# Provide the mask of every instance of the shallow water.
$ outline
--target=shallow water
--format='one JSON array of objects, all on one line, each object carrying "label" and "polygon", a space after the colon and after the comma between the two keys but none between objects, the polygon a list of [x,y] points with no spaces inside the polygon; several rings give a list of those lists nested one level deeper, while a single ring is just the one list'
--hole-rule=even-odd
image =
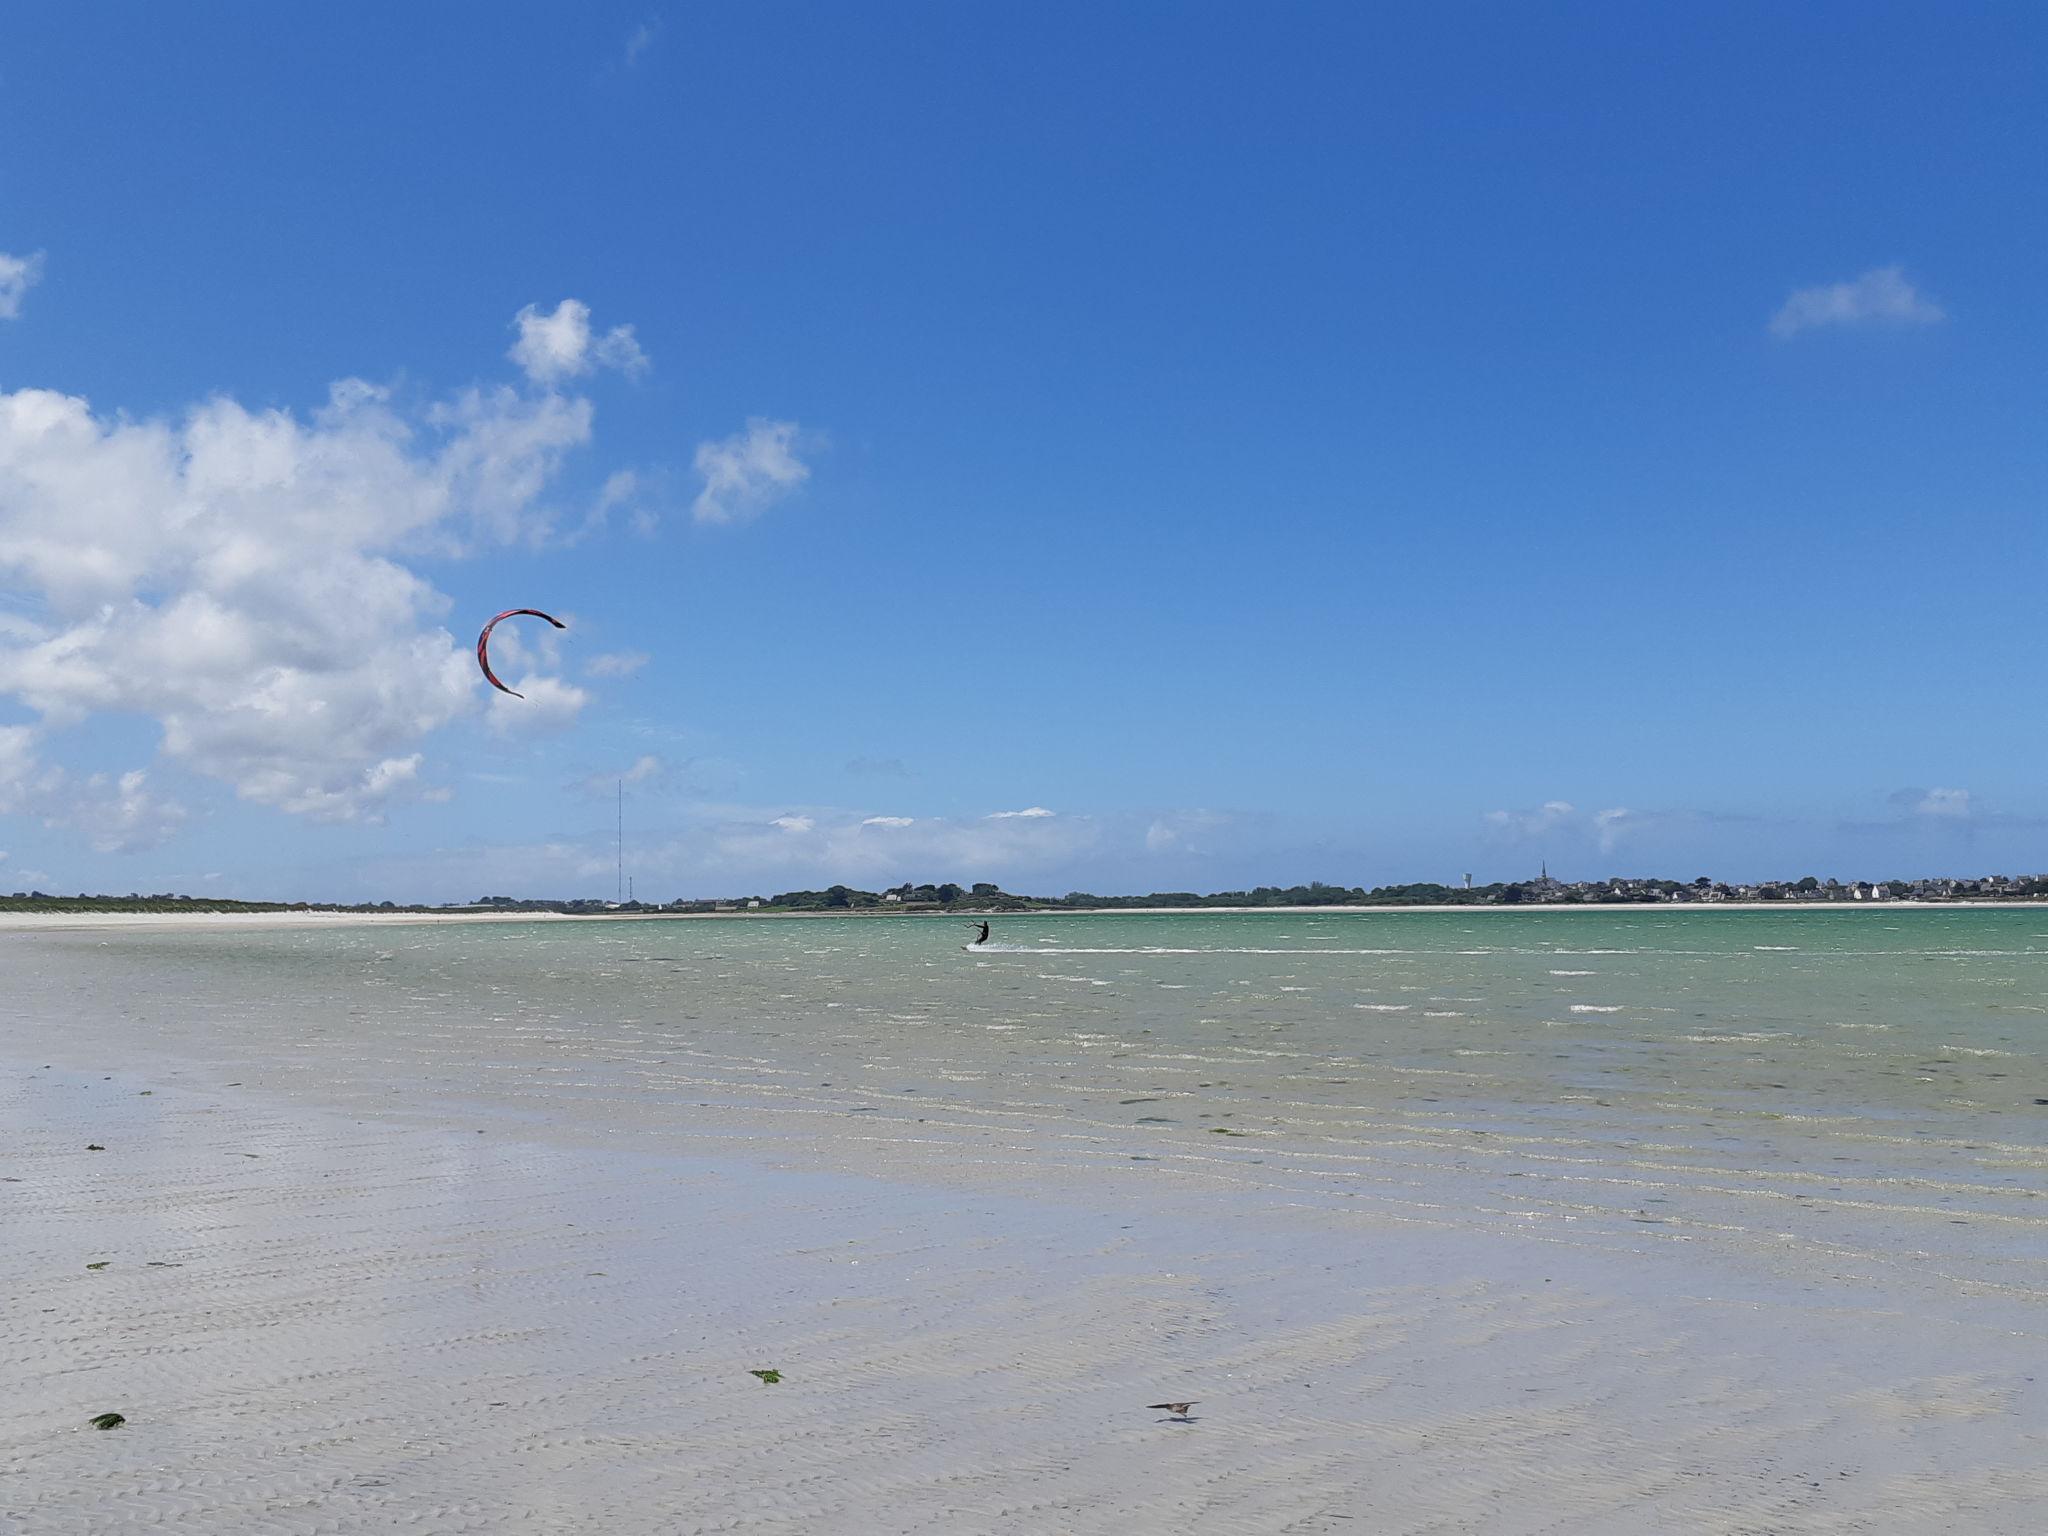
[{"label": "shallow water", "polygon": [[1517,1229],[1556,1241],[1619,1248],[1685,1244],[1798,1280],[1868,1282],[1919,1300],[2029,1301],[2048,1293],[2048,1149],[2048,911],[1797,910],[1770,912],[1611,910],[1475,913],[1044,915],[998,919],[994,945],[965,952],[958,920],[728,920],[277,931],[35,934],[0,936],[0,1006],[12,1044],[62,1055],[66,1020],[85,1013],[135,1051],[237,1074],[237,1040],[263,1040],[261,1083],[389,1113],[444,1113],[452,1101],[572,1140],[739,1151],[794,1165],[860,1154],[874,1168],[947,1184],[1090,1188],[1138,1177],[1425,1223]]}]

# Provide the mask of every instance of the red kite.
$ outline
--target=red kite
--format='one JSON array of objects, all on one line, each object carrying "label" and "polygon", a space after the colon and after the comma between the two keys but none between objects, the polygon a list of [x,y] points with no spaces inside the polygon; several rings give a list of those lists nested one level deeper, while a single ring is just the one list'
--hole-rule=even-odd
[{"label": "red kite", "polygon": [[477,659],[484,676],[492,686],[518,699],[524,696],[504,685],[493,672],[488,659],[488,644],[491,633],[496,624],[507,618],[519,615],[528,615],[543,619],[558,629],[567,628],[564,623],[541,611],[530,609],[515,609],[498,614],[485,625],[479,636],[476,649]]}]

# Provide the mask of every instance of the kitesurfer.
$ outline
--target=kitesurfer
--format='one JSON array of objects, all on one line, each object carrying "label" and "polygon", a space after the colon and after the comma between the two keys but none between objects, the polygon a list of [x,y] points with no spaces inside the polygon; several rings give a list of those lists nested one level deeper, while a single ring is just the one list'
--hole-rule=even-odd
[{"label": "kitesurfer", "polygon": [[972,942],[976,945],[986,945],[990,940],[991,924],[987,921],[983,921],[978,924],[978,937]]}]

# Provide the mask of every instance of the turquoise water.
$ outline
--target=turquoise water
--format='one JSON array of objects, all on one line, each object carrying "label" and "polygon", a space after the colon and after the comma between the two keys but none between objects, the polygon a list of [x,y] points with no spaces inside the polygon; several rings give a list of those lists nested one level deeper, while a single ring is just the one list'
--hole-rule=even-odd
[{"label": "turquoise water", "polygon": [[1688,1243],[1837,1277],[1894,1278],[2025,1298],[2046,1291],[2048,1090],[2048,910],[1795,910],[1769,913],[1608,909],[1498,913],[1051,915],[997,919],[994,945],[967,952],[965,923],[917,918],[615,922],[277,931],[35,934],[0,937],[7,1029],[14,1053],[59,1049],[69,1019],[139,1055],[398,1114],[444,1114],[451,1103],[563,1137],[744,1151],[786,1163],[846,1161],[921,1180],[1104,1189],[1133,1178],[1372,1213],[1390,1220],[1495,1226],[1595,1246]]}]

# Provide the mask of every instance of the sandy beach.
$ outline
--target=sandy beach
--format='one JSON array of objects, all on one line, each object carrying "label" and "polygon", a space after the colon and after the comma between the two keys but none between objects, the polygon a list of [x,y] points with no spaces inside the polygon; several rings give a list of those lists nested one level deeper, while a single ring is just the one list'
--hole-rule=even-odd
[{"label": "sandy beach", "polygon": [[[0,912],[0,934],[103,929],[178,931],[384,927],[409,925],[558,923],[826,921],[955,922],[980,910],[964,907],[957,913],[893,913],[883,909],[807,912],[674,912],[578,913],[470,911],[412,912],[323,911],[231,912]],[[2048,914],[2048,902],[1973,901],[1966,904],[1897,901],[1870,904],[1750,902],[1650,905],[1632,909],[1688,913],[1854,913],[1876,918],[1887,911],[2040,910]],[[1512,917],[1533,909],[1519,906],[1406,905],[1400,906],[1238,907],[1113,909],[1124,916],[1250,915],[1309,916],[1335,915]],[[1535,908],[1547,913],[1613,916],[1632,908],[1594,904],[1561,904]],[[1046,915],[1090,915],[1090,909],[1046,909],[1041,912],[990,912],[999,921]]]},{"label": "sandy beach", "polygon": [[[1925,1290],[1837,1244],[1778,1271],[1697,1243],[1619,1244],[1470,1211],[1455,1168],[1403,1167],[1404,1200],[1344,1207],[1283,1182],[1225,1184],[1195,1162],[1123,1153],[1083,1163],[1014,1125],[983,1156],[913,1157],[868,1116],[786,1117],[735,1101],[716,1106],[694,1153],[612,1094],[553,1094],[545,1118],[394,1061],[373,1035],[320,1048],[200,1010],[144,1045],[137,1025],[14,1003],[5,1017],[5,1280],[14,1304],[0,1432],[8,1528],[28,1533],[601,1532],[630,1536],[721,1531],[1089,1536],[1131,1532],[1837,1533],[2030,1533],[2048,1514],[2038,1309],[2009,1283]],[[888,1065],[891,1092],[939,1100],[953,1068],[904,1058]],[[86,983],[101,940],[78,934],[70,950],[0,950],[0,965],[66,961]],[[522,1076],[561,1069],[537,1041]],[[1194,1399],[1187,1422],[1145,1405]]]}]

